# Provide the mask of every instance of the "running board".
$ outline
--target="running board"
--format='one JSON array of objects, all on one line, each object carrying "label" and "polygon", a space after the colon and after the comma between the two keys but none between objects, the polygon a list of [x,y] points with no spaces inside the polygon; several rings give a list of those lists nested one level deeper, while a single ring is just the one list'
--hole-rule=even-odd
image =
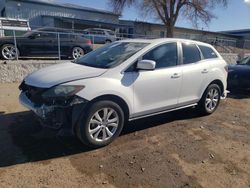
[{"label": "running board", "polygon": [[193,104],[184,106],[176,108],[171,109],[158,112],[152,113],[153,114],[144,115],[136,117],[131,118],[130,117],[128,121],[133,121],[139,119],[148,117],[161,114],[169,112],[178,110],[190,107],[196,106],[199,104],[195,103]]}]

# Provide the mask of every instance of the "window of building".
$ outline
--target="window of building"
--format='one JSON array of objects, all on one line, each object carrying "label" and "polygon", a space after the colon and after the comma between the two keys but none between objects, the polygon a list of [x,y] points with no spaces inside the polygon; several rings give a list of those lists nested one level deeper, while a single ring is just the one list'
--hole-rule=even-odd
[{"label": "window of building", "polygon": [[4,7],[1,11],[1,17],[5,17],[6,16],[6,12]]},{"label": "window of building", "polygon": [[174,66],[178,65],[177,64],[178,57],[177,52],[177,44],[175,43],[168,43],[157,47],[150,51],[142,57],[144,58],[142,59],[151,60],[152,60],[156,62],[156,69],[159,68],[164,68]]},{"label": "window of building", "polygon": [[199,47],[202,53],[204,58],[206,59],[217,58],[218,57],[214,50],[212,48],[205,46],[199,45]]},{"label": "window of building", "polygon": [[195,44],[190,44],[182,43],[183,59],[183,64],[188,64],[197,62],[201,60],[200,52],[199,50]]}]

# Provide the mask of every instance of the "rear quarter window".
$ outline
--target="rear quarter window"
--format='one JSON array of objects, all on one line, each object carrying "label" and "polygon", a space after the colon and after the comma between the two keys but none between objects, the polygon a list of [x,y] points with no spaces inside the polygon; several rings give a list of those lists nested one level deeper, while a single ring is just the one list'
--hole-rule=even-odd
[{"label": "rear quarter window", "polygon": [[208,59],[217,58],[218,57],[216,53],[212,48],[205,46],[199,45],[199,47],[203,55],[204,59]]}]

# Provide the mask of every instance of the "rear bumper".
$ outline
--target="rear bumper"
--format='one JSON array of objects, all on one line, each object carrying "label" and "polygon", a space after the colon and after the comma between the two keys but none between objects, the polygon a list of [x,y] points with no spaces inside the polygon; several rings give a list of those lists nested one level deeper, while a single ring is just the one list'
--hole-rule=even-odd
[{"label": "rear bumper", "polygon": [[227,90],[225,90],[221,97],[221,99],[226,99],[227,96],[230,92]]}]

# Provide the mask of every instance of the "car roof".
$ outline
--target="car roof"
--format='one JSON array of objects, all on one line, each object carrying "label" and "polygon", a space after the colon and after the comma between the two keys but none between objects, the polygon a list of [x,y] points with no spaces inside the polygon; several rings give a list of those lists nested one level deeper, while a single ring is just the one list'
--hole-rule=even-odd
[{"label": "car roof", "polygon": [[109,31],[113,31],[109,29],[97,28],[86,28],[88,29],[83,29],[87,31],[88,30],[96,30]]},{"label": "car roof", "polygon": [[155,39],[129,39],[121,40],[121,42],[135,42],[146,43],[155,44],[165,42],[179,42],[190,43],[194,43],[198,45],[202,45],[212,47],[210,44],[198,41],[186,39],[172,38],[159,38]]},{"label": "car roof", "polygon": [[44,32],[42,31],[47,32],[61,32],[68,33],[72,33],[72,30],[61,28],[46,27],[42,27],[44,28],[39,28],[32,31],[34,31],[39,32],[37,31],[41,31]]}]

